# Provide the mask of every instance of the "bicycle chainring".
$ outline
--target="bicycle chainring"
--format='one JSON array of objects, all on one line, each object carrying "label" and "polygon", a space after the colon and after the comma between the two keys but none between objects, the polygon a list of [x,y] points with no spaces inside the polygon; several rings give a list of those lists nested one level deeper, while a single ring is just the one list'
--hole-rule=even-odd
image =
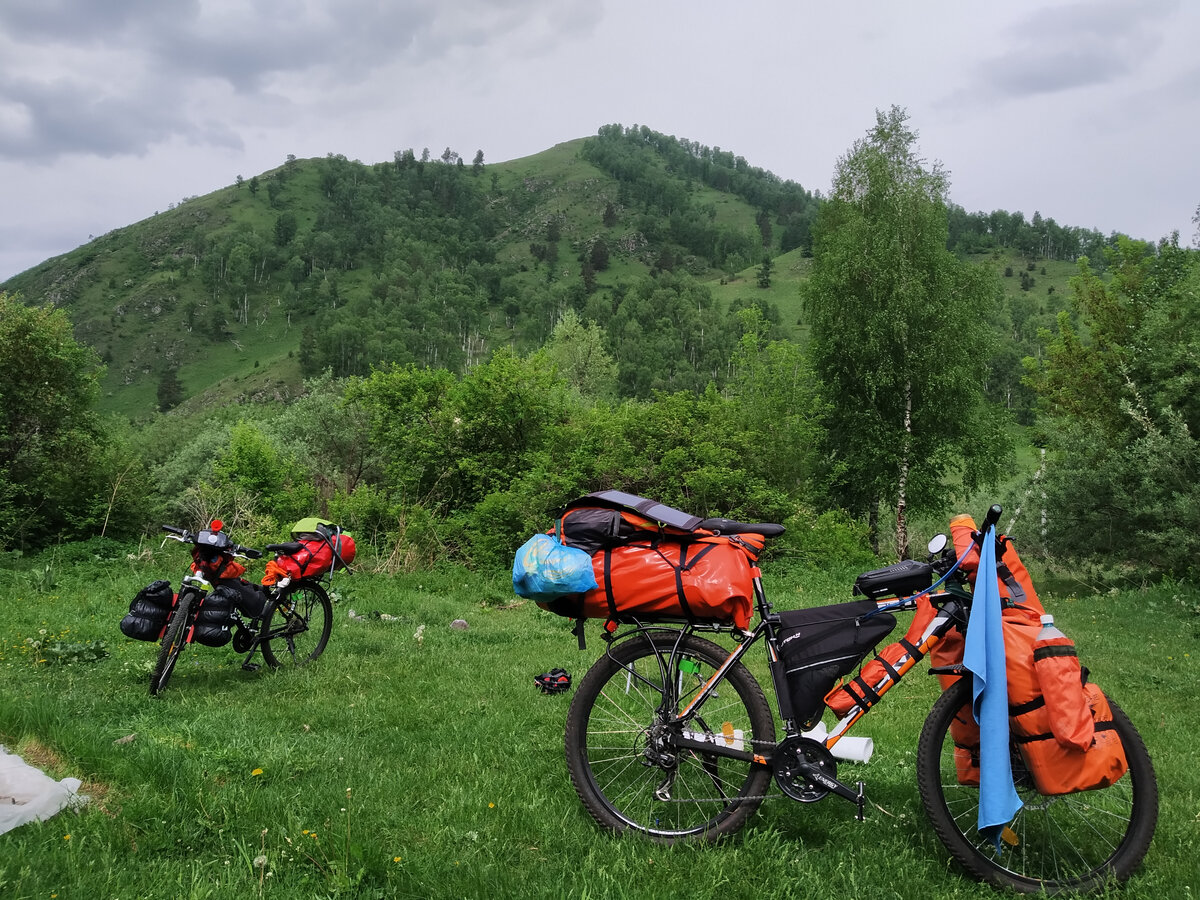
[{"label": "bicycle chainring", "polygon": [[809,738],[795,736],[787,738],[778,745],[775,755],[775,779],[782,792],[791,799],[807,803],[817,802],[831,792],[831,788],[823,785],[816,776],[824,776],[836,782],[837,776],[837,763],[829,750],[822,744]]},{"label": "bicycle chainring", "polygon": [[240,623],[234,629],[232,643],[234,651],[238,653],[245,653],[253,646],[255,634],[249,629]]}]

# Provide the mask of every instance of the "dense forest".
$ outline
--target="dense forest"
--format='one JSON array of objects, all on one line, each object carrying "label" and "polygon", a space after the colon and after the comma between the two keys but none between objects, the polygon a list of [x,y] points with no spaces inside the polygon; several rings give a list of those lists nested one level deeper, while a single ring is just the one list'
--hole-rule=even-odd
[{"label": "dense forest", "polygon": [[[1012,476],[1027,469],[1050,511],[1045,528],[1021,536],[1044,554],[1147,575],[1191,576],[1198,541],[1196,361],[1198,254],[1171,235],[1152,243],[1060,225],[1035,213],[968,213],[951,202],[939,171],[921,166],[904,112],[892,109],[839,161],[828,196],[780,179],[730,152],[633,126],[607,125],[593,137],[506,165],[403,149],[390,161],[368,165],[336,155],[285,164],[110,234],[11,279],[0,296],[0,358],[11,375],[0,389],[0,540],[10,553],[71,541],[132,539],[166,521],[194,524],[218,514],[247,540],[277,538],[291,521],[317,510],[350,526],[385,568],[410,568],[447,560],[502,567],[523,535],[547,525],[551,511],[576,494],[613,486],[702,513],[784,521],[792,525],[780,553],[807,560],[861,553],[907,554],[910,523],[993,489],[1020,501],[1032,486]],[[1013,448],[1045,448],[1045,467],[1015,465]]]}]

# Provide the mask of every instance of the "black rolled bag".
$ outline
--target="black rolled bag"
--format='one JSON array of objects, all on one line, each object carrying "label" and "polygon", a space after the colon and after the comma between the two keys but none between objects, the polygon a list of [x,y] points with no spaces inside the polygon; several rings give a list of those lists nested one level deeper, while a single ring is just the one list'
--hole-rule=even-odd
[{"label": "black rolled bag", "polygon": [[232,631],[235,591],[221,584],[206,596],[195,614],[193,640],[206,646],[216,647],[225,646],[232,638]]},{"label": "black rolled bag", "polygon": [[206,597],[196,613],[193,640],[207,646],[219,647],[229,643],[233,636],[233,628],[237,620],[235,616],[238,612],[250,618],[256,618],[262,614],[267,600],[267,594],[258,586],[241,579],[227,579],[218,584]]},{"label": "black rolled bag", "polygon": [[122,633],[135,640],[158,641],[176,600],[170,582],[163,580],[158,580],[140,590],[130,605],[128,614],[122,619],[119,626]]}]

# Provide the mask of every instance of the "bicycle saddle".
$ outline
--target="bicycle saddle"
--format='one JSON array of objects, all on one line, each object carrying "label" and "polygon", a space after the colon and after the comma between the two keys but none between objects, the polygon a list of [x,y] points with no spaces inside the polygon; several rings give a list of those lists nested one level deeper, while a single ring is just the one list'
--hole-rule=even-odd
[{"label": "bicycle saddle", "polygon": [[272,552],[287,555],[293,554],[303,549],[303,545],[299,542],[285,542],[287,543],[273,544],[268,545],[263,549],[267,552]]},{"label": "bicycle saddle", "polygon": [[696,527],[700,529],[710,530],[722,535],[735,534],[755,534],[769,538],[776,537],[784,533],[785,528],[782,524],[770,523],[746,523],[720,517],[713,517],[701,521]]}]

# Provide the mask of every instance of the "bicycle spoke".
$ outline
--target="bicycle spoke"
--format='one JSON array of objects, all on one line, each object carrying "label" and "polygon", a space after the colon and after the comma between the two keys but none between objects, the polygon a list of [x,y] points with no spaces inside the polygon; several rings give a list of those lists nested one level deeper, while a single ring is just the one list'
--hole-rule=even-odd
[{"label": "bicycle spoke", "polygon": [[741,740],[774,743],[770,715],[760,691],[743,669],[737,670],[742,692],[727,684],[709,695],[690,723],[669,723],[670,713],[692,701],[727,654],[708,642],[665,634],[616,644],[593,668],[576,693],[568,719],[567,748],[572,780],[585,804],[600,823],[617,830],[632,827],[669,841],[693,836],[712,839],[739,826],[760,802],[769,778],[769,771],[741,760],[676,745],[680,733],[694,739],[721,738],[726,727]]},{"label": "bicycle spoke", "polygon": [[1025,891],[1069,889],[1078,890],[1100,887],[1110,879],[1124,880],[1140,861],[1152,835],[1157,813],[1157,799],[1152,768],[1137,732],[1112,703],[1117,730],[1129,762],[1129,771],[1111,786],[1070,794],[1046,796],[1035,791],[1027,776],[1017,778],[1018,794],[1025,804],[1008,825],[999,848],[977,833],[978,787],[959,784],[950,727],[955,718],[954,708],[969,698],[969,685],[954,685],[938,700],[923,729],[918,752],[918,778],[923,801],[937,832],[952,854],[972,873],[997,885]]}]

